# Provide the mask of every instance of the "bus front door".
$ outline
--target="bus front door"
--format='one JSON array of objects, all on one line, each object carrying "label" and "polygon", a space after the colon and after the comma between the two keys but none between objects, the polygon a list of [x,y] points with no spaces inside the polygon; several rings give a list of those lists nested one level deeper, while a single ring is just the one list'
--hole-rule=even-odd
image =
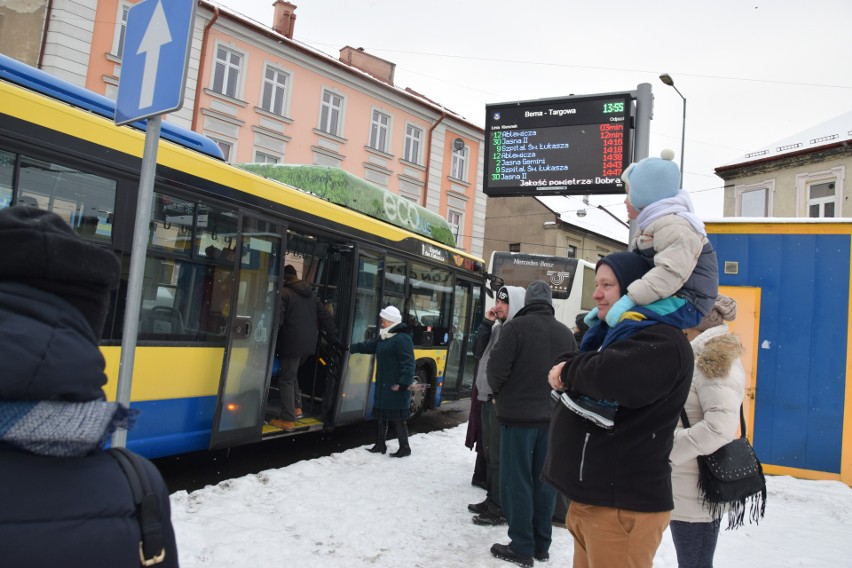
[{"label": "bus front door", "polygon": [[213,449],[260,440],[264,413],[264,404],[269,381],[273,351],[276,292],[279,285],[281,243],[280,228],[272,223],[245,215],[242,229],[237,238],[236,278],[229,317],[229,336],[224,358],[216,409],[209,447]]}]

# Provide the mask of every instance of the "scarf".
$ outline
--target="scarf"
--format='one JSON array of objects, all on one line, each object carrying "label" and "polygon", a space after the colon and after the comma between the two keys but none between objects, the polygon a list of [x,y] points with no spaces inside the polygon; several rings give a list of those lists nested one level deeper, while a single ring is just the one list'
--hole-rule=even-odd
[{"label": "scarf", "polygon": [[138,411],[129,409],[117,403],[96,400],[83,402],[51,401],[0,401],[0,443],[5,444],[38,455],[60,457],[81,457],[103,448],[109,436],[119,427],[127,428],[131,426]]},{"label": "scarf", "polygon": [[636,220],[640,230],[643,230],[652,223],[665,215],[674,214],[686,219],[698,233],[706,236],[706,232],[704,224],[694,213],[694,208],[688,193],[681,189],[674,197],[663,199],[650,204],[641,210]]},{"label": "scarf", "polygon": [[630,337],[645,327],[662,323],[681,329],[688,327],[682,317],[682,313],[677,311],[685,302],[682,298],[669,297],[651,303],[645,306],[636,306],[624,314],[621,319],[614,327],[610,327],[605,321],[598,320],[598,324],[592,326],[584,335],[580,347],[580,352],[599,351],[616,342]]},{"label": "scarf", "polygon": [[391,331],[392,327],[396,327],[394,326],[388,326],[390,327],[382,328],[379,333],[380,337],[381,340],[385,340],[390,338],[394,336],[395,334],[396,333]]}]

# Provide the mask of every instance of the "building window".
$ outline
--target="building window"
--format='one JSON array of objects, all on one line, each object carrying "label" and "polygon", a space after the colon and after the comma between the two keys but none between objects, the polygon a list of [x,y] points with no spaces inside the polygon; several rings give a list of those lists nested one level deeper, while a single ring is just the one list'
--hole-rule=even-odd
[{"label": "building window", "polygon": [[339,131],[340,131],[343,101],[343,97],[328,90],[324,90],[322,96],[319,130],[339,137]]},{"label": "building window", "polygon": [[114,38],[113,53],[120,59],[123,55],[123,50],[126,32],[126,29],[129,6],[120,3],[117,15],[116,30]]},{"label": "building window", "polygon": [[232,98],[238,98],[238,89],[243,56],[239,53],[222,46],[218,46],[214,66],[213,91],[223,94]]},{"label": "building window", "polygon": [[388,153],[388,141],[391,117],[388,115],[377,110],[373,110],[372,114],[369,146],[374,149],[384,153]]},{"label": "building window", "polygon": [[735,187],[736,211],[736,215],[742,217],[768,217],[773,215],[773,200],[775,185],[774,180],[768,180],[755,184],[740,186]]},{"label": "building window", "polygon": [[838,166],[827,170],[803,173],[796,176],[796,184],[799,202],[796,216],[812,218],[835,218],[843,216],[842,205],[842,191],[837,190],[845,186],[845,166]]},{"label": "building window", "polygon": [[521,247],[520,243],[510,243],[508,249],[509,247],[509,252],[521,252]]},{"label": "building window", "polygon": [[743,191],[740,195],[740,216],[747,217],[768,217],[768,192],[766,187],[761,187]]},{"label": "building window", "polygon": [[449,176],[462,181],[467,181],[467,154],[468,148],[464,147],[460,149],[453,149],[452,156],[451,172]]},{"label": "building window", "polygon": [[572,258],[576,258],[577,254],[577,247],[573,245],[568,245],[567,250],[567,257]]},{"label": "building window", "polygon": [[231,156],[233,149],[233,143],[225,141],[210,137],[215,142],[222,152],[224,157],[225,161],[231,161]]},{"label": "building window", "polygon": [[289,81],[289,74],[267,65],[265,71],[262,91],[261,108],[271,113],[278,115],[285,115],[287,88]]},{"label": "building window", "polygon": [[278,164],[280,162],[280,158],[276,156],[266,153],[258,151],[255,151],[255,155],[254,160],[255,163]]},{"label": "building window", "polygon": [[835,183],[833,182],[827,182],[812,184],[808,187],[808,217],[813,218],[832,218],[836,217],[835,204],[837,199],[836,194]]},{"label": "building window", "polygon": [[464,214],[459,211],[450,209],[448,210],[447,219],[457,243],[459,242],[459,238],[463,224]]},{"label": "building window", "polygon": [[421,164],[421,146],[423,135],[423,130],[411,124],[407,124],[405,137],[403,157],[404,160],[414,164]]}]

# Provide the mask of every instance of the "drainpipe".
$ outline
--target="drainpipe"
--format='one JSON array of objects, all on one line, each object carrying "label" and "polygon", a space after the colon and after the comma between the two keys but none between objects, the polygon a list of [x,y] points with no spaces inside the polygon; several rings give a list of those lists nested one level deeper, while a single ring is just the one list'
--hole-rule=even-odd
[{"label": "drainpipe", "polygon": [[198,75],[196,86],[191,128],[192,131],[197,131],[197,122],[198,122],[200,99],[202,91],[202,79],[206,65],[206,58],[207,46],[209,38],[209,32],[213,25],[218,20],[220,13],[218,6],[212,5],[213,15],[210,21],[206,24],[204,29],[200,55]]},{"label": "drainpipe", "polygon": [[442,111],[440,118],[429,128],[427,138],[427,154],[425,167],[426,173],[426,179],[424,187],[424,191],[421,206],[426,207],[429,184],[432,138],[433,132],[436,127],[448,116],[446,111]]},{"label": "drainpipe", "polygon": [[42,70],[44,53],[46,46],[52,12],[52,8],[53,0],[48,0],[45,13],[45,21],[41,44],[38,56],[37,68]]}]

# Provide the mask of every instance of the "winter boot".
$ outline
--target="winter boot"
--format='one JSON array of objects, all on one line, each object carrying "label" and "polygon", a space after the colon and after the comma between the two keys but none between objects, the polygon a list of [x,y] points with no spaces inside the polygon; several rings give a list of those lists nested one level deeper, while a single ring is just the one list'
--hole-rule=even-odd
[{"label": "winter boot", "polygon": [[367,450],[372,453],[378,453],[385,454],[387,450],[386,441],[388,426],[388,422],[384,420],[377,420],[377,437],[375,445]]},{"label": "winter boot", "polygon": [[399,450],[390,454],[391,457],[402,458],[411,455],[411,450],[409,445],[407,424],[404,420],[395,422],[395,427],[399,444]]}]

